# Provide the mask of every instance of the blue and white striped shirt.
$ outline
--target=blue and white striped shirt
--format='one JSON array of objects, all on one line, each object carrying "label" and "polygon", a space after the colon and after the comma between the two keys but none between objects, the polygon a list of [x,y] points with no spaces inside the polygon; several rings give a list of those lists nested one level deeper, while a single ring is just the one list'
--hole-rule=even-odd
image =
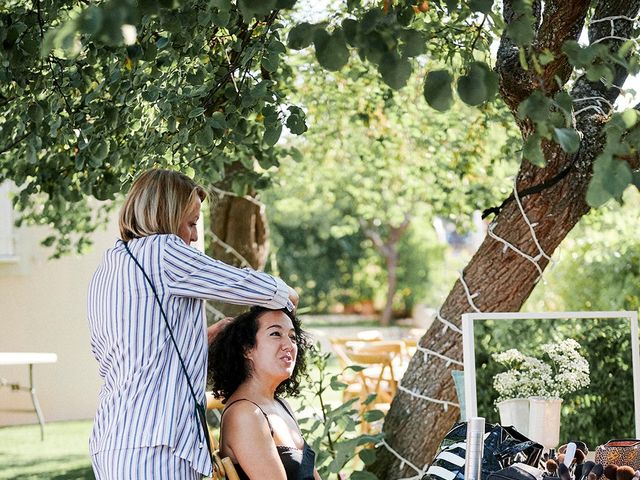
[{"label": "blue and white striped shirt", "polygon": [[[104,381],[99,394],[99,403],[90,442],[90,453],[127,448],[167,445],[175,455],[190,461],[195,471],[209,475],[211,466],[206,446],[201,447],[201,434],[192,399],[174,347],[152,291],[140,270],[126,251],[122,241],[118,241],[114,247],[108,250],[90,283],[88,294],[88,315],[92,350],[99,364],[99,372]],[[291,307],[286,284],[280,280],[262,272],[232,267],[211,258],[184,243],[177,235],[153,235],[132,240],[127,244],[155,286],[197,396],[204,401],[207,355],[207,341],[203,299],[213,299],[235,304],[258,305],[270,308]]]}]

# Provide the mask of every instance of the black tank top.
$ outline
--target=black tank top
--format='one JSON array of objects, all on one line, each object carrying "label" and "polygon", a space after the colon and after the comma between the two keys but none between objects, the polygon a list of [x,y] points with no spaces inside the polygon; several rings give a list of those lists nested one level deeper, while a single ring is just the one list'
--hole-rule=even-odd
[{"label": "black tank top", "polygon": [[[287,480],[314,480],[313,476],[315,460],[315,453],[303,438],[304,444],[303,449],[280,445],[276,445],[277,451],[286,473]],[[270,431],[273,437],[273,430],[267,415],[257,403],[247,399],[238,399],[226,406],[224,412],[233,404],[240,401],[247,401],[255,405],[261,411],[265,418],[269,427]],[[240,465],[233,463],[241,480],[249,480],[248,476],[242,469]],[[279,402],[291,417],[295,419],[283,402],[277,397],[274,399]]]}]

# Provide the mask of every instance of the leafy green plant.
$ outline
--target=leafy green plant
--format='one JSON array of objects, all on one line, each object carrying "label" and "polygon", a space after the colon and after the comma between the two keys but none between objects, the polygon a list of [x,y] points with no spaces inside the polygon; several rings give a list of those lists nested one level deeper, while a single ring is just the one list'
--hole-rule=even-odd
[{"label": "leafy green plant", "polygon": [[[356,397],[336,406],[335,402],[329,403],[327,398],[337,396],[342,400],[342,394],[349,385],[343,380],[348,371],[356,372],[363,369],[358,366],[351,366],[336,374],[331,374],[330,363],[331,354],[322,352],[318,343],[310,352],[309,364],[314,369],[306,390],[307,394],[299,418],[299,423],[305,437],[316,453],[316,466],[323,479],[344,479],[347,472],[351,472],[350,480],[376,480],[378,477],[371,473],[357,470],[357,466],[373,464],[376,457],[374,447],[382,437],[382,433],[374,434],[363,433],[362,428],[365,423],[379,422],[384,416],[383,412],[369,408],[376,396],[371,394],[360,406]],[[308,414],[307,406],[313,402],[319,405],[318,413]]]}]

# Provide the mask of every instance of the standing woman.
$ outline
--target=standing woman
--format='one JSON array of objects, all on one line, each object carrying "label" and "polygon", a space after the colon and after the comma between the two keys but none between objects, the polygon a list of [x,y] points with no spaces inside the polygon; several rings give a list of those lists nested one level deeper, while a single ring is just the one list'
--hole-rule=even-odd
[{"label": "standing woman", "polygon": [[321,480],[315,468],[315,453],[303,438],[296,420],[289,405],[281,397],[285,395],[295,395],[299,393],[301,377],[305,374],[305,352],[309,344],[298,319],[289,311],[254,307],[249,311],[239,316],[226,325],[213,341],[209,351],[209,379],[212,384],[214,397],[222,398],[225,405],[221,419],[220,450],[221,455],[230,457],[235,466],[241,480]]},{"label": "standing woman", "polygon": [[88,294],[88,315],[93,353],[99,364],[99,372],[104,382],[99,393],[99,403],[90,442],[93,468],[97,479],[119,480],[124,479],[197,479],[210,474],[212,466],[196,408],[196,399],[200,405],[205,402],[205,379],[208,347],[222,323],[206,329],[203,298],[245,305],[259,305],[270,308],[293,310],[298,300],[296,292],[279,279],[264,273],[232,267],[211,258],[190,246],[197,238],[196,224],[206,192],[186,176],[174,171],[154,169],[144,172],[134,182],[121,209],[119,223],[121,239],[105,255],[90,283]]}]

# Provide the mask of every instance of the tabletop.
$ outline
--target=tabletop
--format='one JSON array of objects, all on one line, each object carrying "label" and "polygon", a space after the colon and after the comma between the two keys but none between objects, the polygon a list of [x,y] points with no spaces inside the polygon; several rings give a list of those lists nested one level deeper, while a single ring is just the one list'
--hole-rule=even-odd
[{"label": "tabletop", "polygon": [[0,352],[0,365],[25,365],[34,364],[53,363],[57,362],[58,356],[54,353],[26,352]]}]

